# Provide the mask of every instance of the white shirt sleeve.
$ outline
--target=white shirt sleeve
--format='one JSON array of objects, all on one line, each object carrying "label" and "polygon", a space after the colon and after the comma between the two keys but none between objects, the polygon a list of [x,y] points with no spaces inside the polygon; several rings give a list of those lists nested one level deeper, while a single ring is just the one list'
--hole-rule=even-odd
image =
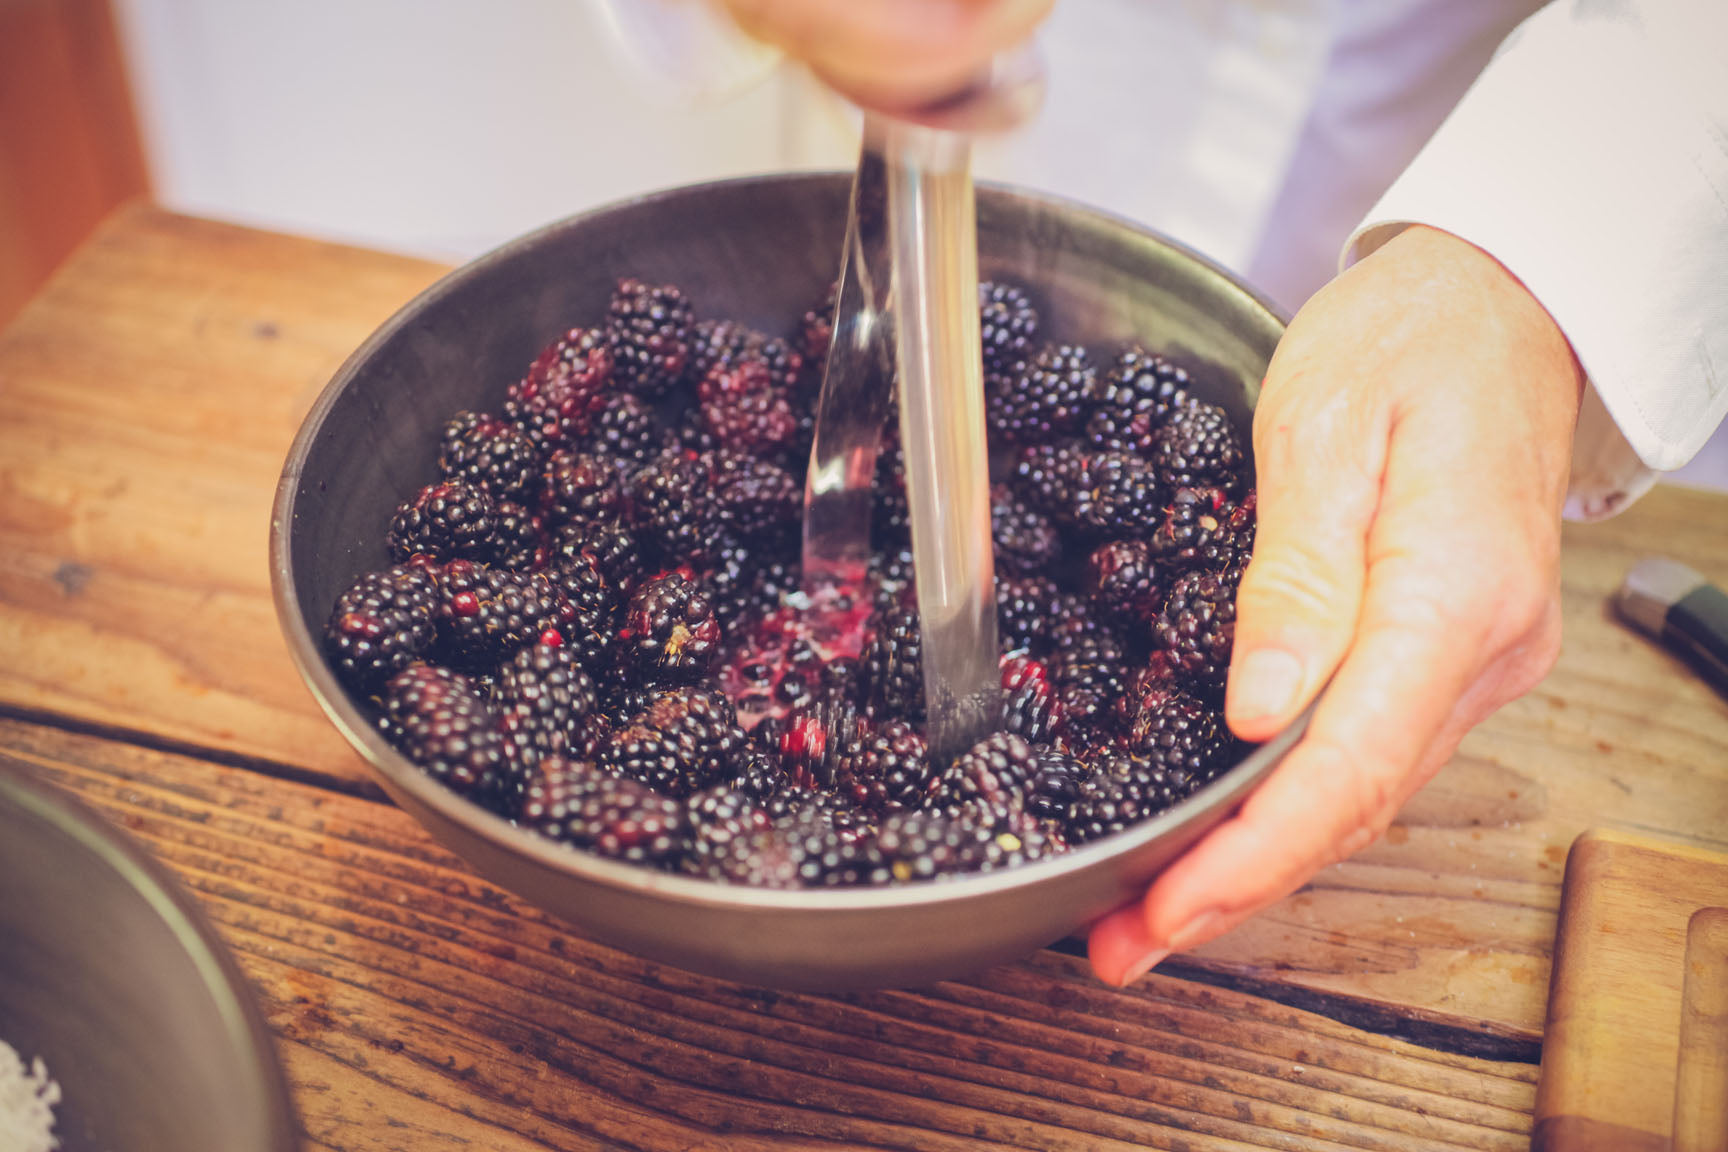
[{"label": "white shirt sleeve", "polygon": [[1728,4],[1720,0],[1556,0],[1519,27],[1428,144],[1364,219],[1345,246],[1343,264],[1364,257],[1411,222],[1449,231],[1490,253],[1524,283],[1564,331],[1590,380],[1575,444],[1567,516],[1588,520],[1614,513],[1696,453],[1728,411]]}]

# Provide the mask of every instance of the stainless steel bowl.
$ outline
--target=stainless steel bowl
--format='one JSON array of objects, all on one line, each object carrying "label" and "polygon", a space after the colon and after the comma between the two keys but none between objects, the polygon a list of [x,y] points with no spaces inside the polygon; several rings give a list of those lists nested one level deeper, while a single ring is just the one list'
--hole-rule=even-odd
[{"label": "stainless steel bowl", "polygon": [[67,1152],[108,1148],[147,1152],[223,1149],[227,1152],[290,1152],[300,1146],[291,1101],[272,1040],[241,971],[180,883],[119,830],[78,802],[30,776],[24,765],[0,755],[0,1037],[28,1061],[39,1057],[63,1091],[55,1130]]},{"label": "stainless steel bowl", "polygon": [[[289,646],[313,694],[400,804],[479,872],[603,942],[691,970],[758,985],[805,989],[911,985],[964,974],[1055,942],[1143,890],[1151,877],[1231,810],[1295,740],[1296,730],[1282,734],[1183,803],[1133,830],[1033,866],[932,884],[860,891],[764,891],[660,874],[560,848],[464,800],[430,779],[385,742],[342,688],[317,638],[336,596],[361,572],[387,564],[383,533],[394,508],[434,474],[437,431],[461,408],[496,410],[505,390],[546,343],[581,318],[599,320],[620,275],[680,284],[702,314],[736,319],[783,332],[835,278],[849,186],[844,176],[819,174],[745,179],[672,190],[582,215],[524,237],[450,274],[403,308],[351,357],[313,407],[291,449],[277,494],[272,529],[274,595]],[[1198,392],[1231,410],[1244,428],[1284,322],[1270,305],[1205,258],[1144,229],[1073,203],[985,185],[978,201],[980,274],[1029,286],[1039,298],[1046,333],[1100,348],[1132,339],[1173,356],[1195,375]]]}]

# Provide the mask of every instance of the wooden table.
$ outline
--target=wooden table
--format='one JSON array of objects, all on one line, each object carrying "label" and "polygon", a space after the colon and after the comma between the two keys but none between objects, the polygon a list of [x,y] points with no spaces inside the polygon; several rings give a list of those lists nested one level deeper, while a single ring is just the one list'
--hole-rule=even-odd
[{"label": "wooden table", "polygon": [[1241,929],[1120,992],[1100,985],[1068,947],[930,989],[835,996],[779,994],[706,980],[597,946],[477,877],[385,799],[360,760],[321,715],[290,665],[270,600],[265,546],[272,494],[292,433],[341,360],[384,318],[444,270],[430,264],[178,217],[139,204],[114,216],[0,337],[0,747],[126,827],[195,891],[254,983],[278,1040],[312,1149],[854,1148],[1511,1149],[1527,1148],[1563,862],[1574,836],[1594,824],[1653,830],[1721,845],[1728,829],[1728,706],[1679,663],[1612,619],[1605,599],[1636,557],[1658,549],[1728,581],[1728,497],[1662,488],[1614,522],[1566,530],[1566,650],[1542,686],[1486,723],[1381,841]]}]

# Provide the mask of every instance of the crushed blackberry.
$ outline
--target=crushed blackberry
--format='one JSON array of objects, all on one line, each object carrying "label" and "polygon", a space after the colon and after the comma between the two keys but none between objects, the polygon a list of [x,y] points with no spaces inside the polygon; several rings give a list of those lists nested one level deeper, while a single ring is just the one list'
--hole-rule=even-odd
[{"label": "crushed blackberry", "polygon": [[496,715],[471,679],[445,668],[416,661],[389,679],[383,693],[380,729],[389,741],[426,773],[457,793],[481,799],[494,792],[504,756],[503,741],[498,729]]},{"label": "crushed blackberry", "polygon": [[622,386],[647,398],[659,398],[684,379],[690,366],[695,319],[693,307],[676,285],[651,285],[634,278],[620,280],[608,306],[605,331],[615,359],[615,373]]},{"label": "crushed blackberry", "polygon": [[585,437],[613,379],[615,360],[606,333],[593,328],[576,327],[551,343],[537,356],[521,380],[509,385],[502,411],[542,453]]},{"label": "crushed blackberry", "polygon": [[993,430],[1019,444],[1046,444],[1077,430],[1085,415],[1087,399],[1093,388],[1095,370],[1085,349],[1076,345],[1050,345],[1041,350],[1024,365],[1020,373],[999,378],[997,391],[988,398]]},{"label": "crushed blackberry", "polygon": [[981,340],[984,371],[988,374],[1007,374],[1035,354],[1040,318],[1026,293],[1012,284],[987,280],[979,283]]},{"label": "crushed blackberry", "polygon": [[624,613],[619,639],[621,656],[638,679],[694,680],[706,674],[720,652],[722,631],[713,608],[698,580],[687,570],[676,570],[648,578],[634,593]]},{"label": "crushed blackberry", "polygon": [[1232,493],[1240,486],[1246,461],[1246,452],[1241,436],[1222,407],[1192,400],[1172,413],[1156,436],[1149,455],[1160,482],[1167,490],[1213,486]]},{"label": "crushed blackberry", "polygon": [[338,597],[325,628],[325,644],[343,681],[360,691],[368,693],[428,651],[436,639],[435,613],[437,600],[436,582],[421,568],[402,565],[363,574]]},{"label": "crushed blackberry", "polygon": [[1158,432],[1175,409],[1188,403],[1191,382],[1185,370],[1136,346],[1123,350],[1107,372],[1098,378],[1085,428],[1086,439],[1096,451],[1128,451],[1149,457]]},{"label": "crushed blackberry", "polygon": [[445,481],[423,487],[408,501],[399,506],[388,528],[387,541],[392,559],[400,564],[419,554],[436,560],[487,559],[496,552],[497,506],[495,498],[481,486],[460,481]]},{"label": "crushed blackberry", "polygon": [[459,413],[445,424],[440,441],[439,470],[443,478],[483,487],[497,499],[527,503],[534,499],[538,482],[539,452],[529,436],[512,422],[484,413],[465,411]]}]

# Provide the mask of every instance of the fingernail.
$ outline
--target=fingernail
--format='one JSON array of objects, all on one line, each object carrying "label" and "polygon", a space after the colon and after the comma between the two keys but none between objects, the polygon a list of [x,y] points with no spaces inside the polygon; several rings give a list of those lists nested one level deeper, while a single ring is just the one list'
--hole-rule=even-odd
[{"label": "fingernail", "polygon": [[1145,975],[1154,967],[1165,959],[1171,953],[1166,949],[1157,949],[1146,954],[1127,968],[1124,973],[1120,984],[1125,987],[1133,983]]},{"label": "fingernail", "polygon": [[1229,709],[1233,716],[1246,720],[1285,715],[1293,707],[1302,682],[1302,664],[1288,651],[1273,648],[1250,652],[1230,676],[1227,690]]},{"label": "fingernail", "polygon": [[1192,917],[1170,937],[1170,951],[1183,951],[1206,941],[1219,934],[1223,916],[1218,910],[1207,910]]}]

